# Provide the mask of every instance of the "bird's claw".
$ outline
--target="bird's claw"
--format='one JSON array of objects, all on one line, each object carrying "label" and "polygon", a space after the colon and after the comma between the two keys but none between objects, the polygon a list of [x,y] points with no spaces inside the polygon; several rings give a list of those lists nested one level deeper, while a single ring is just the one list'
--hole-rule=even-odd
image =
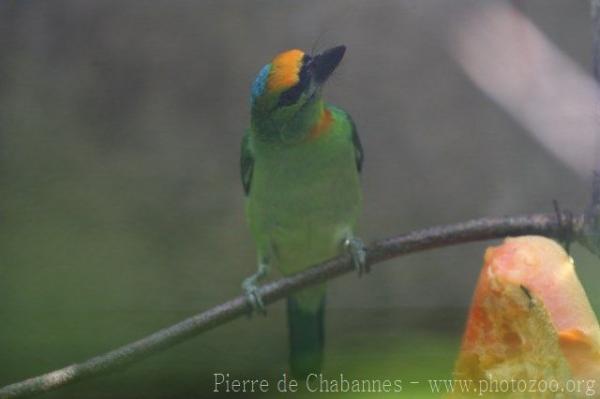
[{"label": "bird's claw", "polygon": [[364,273],[370,273],[370,267],[367,262],[366,259],[367,252],[363,241],[357,238],[353,237],[352,238],[348,238],[344,241],[344,245],[346,249],[351,257],[354,268],[357,270],[359,277]]},{"label": "bird's claw", "polygon": [[256,283],[256,279],[252,276],[244,280],[242,287],[247,299],[250,304],[252,308],[252,313],[256,312],[261,314],[266,315],[266,308],[259,292],[259,288]]},{"label": "bird's claw", "polygon": [[266,308],[263,300],[260,294],[258,285],[258,281],[268,274],[269,268],[268,264],[261,262],[256,273],[245,279],[242,284],[242,288],[252,308],[252,312],[257,312],[261,314],[266,315]]}]

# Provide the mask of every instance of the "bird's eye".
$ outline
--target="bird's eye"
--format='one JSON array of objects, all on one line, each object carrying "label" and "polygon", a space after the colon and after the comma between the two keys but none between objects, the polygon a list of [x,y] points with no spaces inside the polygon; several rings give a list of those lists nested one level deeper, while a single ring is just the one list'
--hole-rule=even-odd
[{"label": "bird's eye", "polygon": [[297,102],[300,97],[302,93],[304,88],[299,83],[288,89],[281,94],[279,99],[278,106],[288,106],[293,104]]},{"label": "bird's eye", "polygon": [[299,73],[299,80],[297,84],[283,92],[280,96],[278,106],[288,106],[293,104],[297,102],[304,91],[307,89],[310,82],[309,70],[311,67],[311,62],[312,58],[308,55],[304,55],[302,62],[302,66]]}]

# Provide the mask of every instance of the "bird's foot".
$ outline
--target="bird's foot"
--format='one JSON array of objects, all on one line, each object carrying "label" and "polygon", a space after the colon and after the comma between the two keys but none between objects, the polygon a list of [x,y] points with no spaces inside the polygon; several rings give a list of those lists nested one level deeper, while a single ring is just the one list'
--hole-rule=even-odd
[{"label": "bird's foot", "polygon": [[344,241],[344,245],[351,257],[354,268],[357,270],[359,277],[364,273],[370,272],[370,267],[366,261],[366,257],[367,253],[366,248],[362,240],[358,238],[352,237],[348,238]]},{"label": "bird's foot", "polygon": [[244,280],[242,284],[242,288],[252,308],[252,312],[257,312],[261,314],[266,315],[266,308],[263,301],[262,296],[260,295],[258,283],[268,272],[268,266],[264,264],[260,264],[257,272]]}]

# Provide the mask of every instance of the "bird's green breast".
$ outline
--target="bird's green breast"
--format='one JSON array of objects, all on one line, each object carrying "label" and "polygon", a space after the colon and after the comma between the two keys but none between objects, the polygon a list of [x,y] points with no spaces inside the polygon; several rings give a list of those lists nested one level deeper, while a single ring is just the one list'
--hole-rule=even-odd
[{"label": "bird's green breast", "polygon": [[279,144],[257,140],[253,134],[252,145],[255,159],[251,190],[247,198],[246,211],[253,235],[261,248],[270,248],[275,262],[284,274],[297,272],[312,264],[334,256],[340,252],[342,239],[352,234],[361,206],[361,193],[353,143],[351,122],[343,111],[330,107],[332,121],[323,131],[297,143]]}]

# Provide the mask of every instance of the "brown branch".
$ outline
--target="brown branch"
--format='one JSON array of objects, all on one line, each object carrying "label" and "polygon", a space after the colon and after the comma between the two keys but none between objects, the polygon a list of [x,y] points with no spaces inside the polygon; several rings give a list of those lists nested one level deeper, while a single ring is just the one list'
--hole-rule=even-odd
[{"label": "brown branch", "polygon": [[[591,201],[584,213],[584,223],[581,242],[593,253],[600,256],[600,166],[598,162],[600,158],[600,154],[595,154],[596,160],[596,165],[593,173]],[[597,84],[600,84],[600,0],[591,0],[591,16],[593,40],[593,46],[592,50],[593,60],[593,73]],[[596,92],[600,94],[600,86],[596,84]]]},{"label": "brown branch", "polygon": [[600,0],[591,0],[591,8],[593,43],[593,72],[594,76],[599,83],[600,81]]},{"label": "brown branch", "polygon": [[[121,367],[141,360],[148,356],[237,318],[250,312],[251,308],[244,295],[235,298],[136,341],[106,353],[76,364],[0,388],[0,398],[17,398],[55,389],[79,380],[92,377],[115,370]],[[420,251],[464,243],[513,236],[532,234],[543,235],[567,241],[571,238],[581,238],[584,224],[583,215],[573,217],[570,213],[558,211],[553,214],[537,214],[525,216],[494,218],[484,218],[451,225],[433,227],[378,241],[367,247],[367,263],[371,265],[399,256]],[[351,259],[346,255],[327,261],[300,273],[274,281],[261,287],[260,292],[266,305],[286,297],[291,293],[305,287],[319,283],[352,271]]]}]

